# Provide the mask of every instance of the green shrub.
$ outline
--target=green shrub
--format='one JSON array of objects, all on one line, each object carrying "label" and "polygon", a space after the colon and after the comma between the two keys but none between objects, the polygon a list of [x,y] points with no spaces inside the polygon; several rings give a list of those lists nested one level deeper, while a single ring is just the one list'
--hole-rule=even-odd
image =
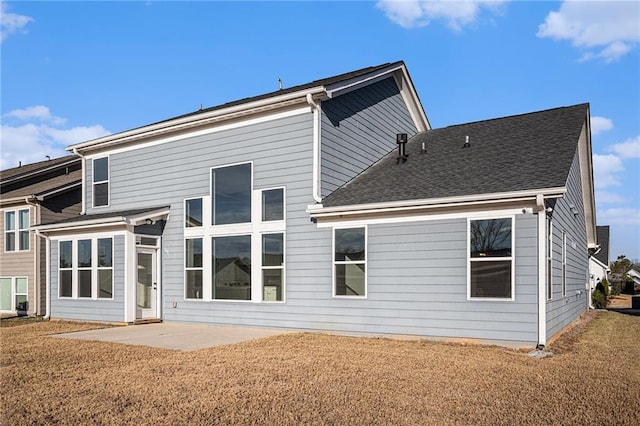
[{"label": "green shrub", "polygon": [[592,301],[592,305],[597,309],[602,309],[606,308],[607,303],[607,299],[604,293],[596,287],[596,288],[593,292],[591,297]]},{"label": "green shrub", "polygon": [[617,281],[613,280],[611,286],[611,295],[618,295],[621,293],[622,289],[622,283],[619,281]]},{"label": "green shrub", "polygon": [[610,296],[609,287],[609,283],[607,279],[605,278],[603,278],[601,282],[602,285],[604,289],[604,293],[606,297],[608,297]]},{"label": "green shrub", "polygon": [[598,282],[596,286],[595,290],[599,291],[604,295],[605,299],[605,301],[608,296],[608,285],[603,284],[607,282],[606,279],[601,282]]}]

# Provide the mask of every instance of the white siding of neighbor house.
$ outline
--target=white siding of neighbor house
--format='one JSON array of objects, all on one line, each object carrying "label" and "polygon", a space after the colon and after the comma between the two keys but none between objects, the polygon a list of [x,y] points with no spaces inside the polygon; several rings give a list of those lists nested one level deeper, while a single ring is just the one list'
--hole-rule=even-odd
[{"label": "white siding of neighbor house", "polygon": [[409,137],[413,136],[417,131],[394,79],[390,77],[381,81],[343,96],[322,102],[322,112],[321,133],[323,142],[321,152],[322,197],[326,196],[356,176],[396,147],[396,133],[408,133]]},{"label": "white siding of neighbor house", "polygon": [[52,239],[50,252],[51,270],[50,282],[51,290],[51,318],[64,319],[86,320],[108,322],[124,322],[124,288],[125,256],[125,239],[123,235],[114,235],[113,240],[113,299],[99,299],[95,300],[81,299],[58,298],[59,242],[68,238]]},{"label": "white siding of neighbor house", "polygon": [[[552,218],[553,222],[553,298],[546,303],[547,316],[547,339],[551,337],[573,321],[588,308],[588,302],[589,292],[585,289],[589,279],[588,253],[585,220],[583,209],[583,199],[578,155],[576,154],[569,175],[567,183],[567,192],[564,198],[558,200],[555,205]],[[566,232],[567,244],[567,279],[566,296],[562,295],[562,231]],[[579,213],[576,217],[570,210],[570,205],[574,205]]]}]

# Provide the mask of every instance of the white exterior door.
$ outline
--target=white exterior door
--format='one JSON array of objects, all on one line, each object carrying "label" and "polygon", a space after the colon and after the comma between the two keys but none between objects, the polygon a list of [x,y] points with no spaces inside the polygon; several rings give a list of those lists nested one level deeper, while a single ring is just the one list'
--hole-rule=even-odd
[{"label": "white exterior door", "polygon": [[157,269],[157,249],[137,248],[137,270],[136,293],[136,319],[158,318],[157,301],[158,290]]}]

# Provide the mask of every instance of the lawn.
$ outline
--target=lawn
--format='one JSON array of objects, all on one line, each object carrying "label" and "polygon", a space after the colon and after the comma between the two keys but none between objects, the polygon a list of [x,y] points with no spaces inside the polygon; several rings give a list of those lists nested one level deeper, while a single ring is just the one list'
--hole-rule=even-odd
[{"label": "lawn", "polygon": [[110,343],[51,338],[46,335],[97,327],[89,324],[54,322],[17,322],[15,327],[1,327],[1,425],[40,424],[275,424],[438,424],[640,424],[640,318],[612,312],[590,312],[588,318],[549,348],[556,355],[542,359],[529,358],[525,352],[500,347],[333,336],[321,334],[287,334],[235,345],[185,352]]}]

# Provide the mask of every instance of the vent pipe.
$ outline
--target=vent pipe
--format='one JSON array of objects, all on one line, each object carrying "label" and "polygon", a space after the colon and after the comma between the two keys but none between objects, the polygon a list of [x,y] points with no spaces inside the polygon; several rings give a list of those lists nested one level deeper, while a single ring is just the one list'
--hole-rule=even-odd
[{"label": "vent pipe", "polygon": [[463,148],[469,148],[470,146],[470,139],[468,135],[466,136],[465,137],[465,142],[463,146]]},{"label": "vent pipe", "polygon": [[397,164],[406,162],[408,156],[406,153],[406,144],[408,139],[408,135],[405,133],[400,133],[396,135],[396,141],[398,145],[398,151]]}]

